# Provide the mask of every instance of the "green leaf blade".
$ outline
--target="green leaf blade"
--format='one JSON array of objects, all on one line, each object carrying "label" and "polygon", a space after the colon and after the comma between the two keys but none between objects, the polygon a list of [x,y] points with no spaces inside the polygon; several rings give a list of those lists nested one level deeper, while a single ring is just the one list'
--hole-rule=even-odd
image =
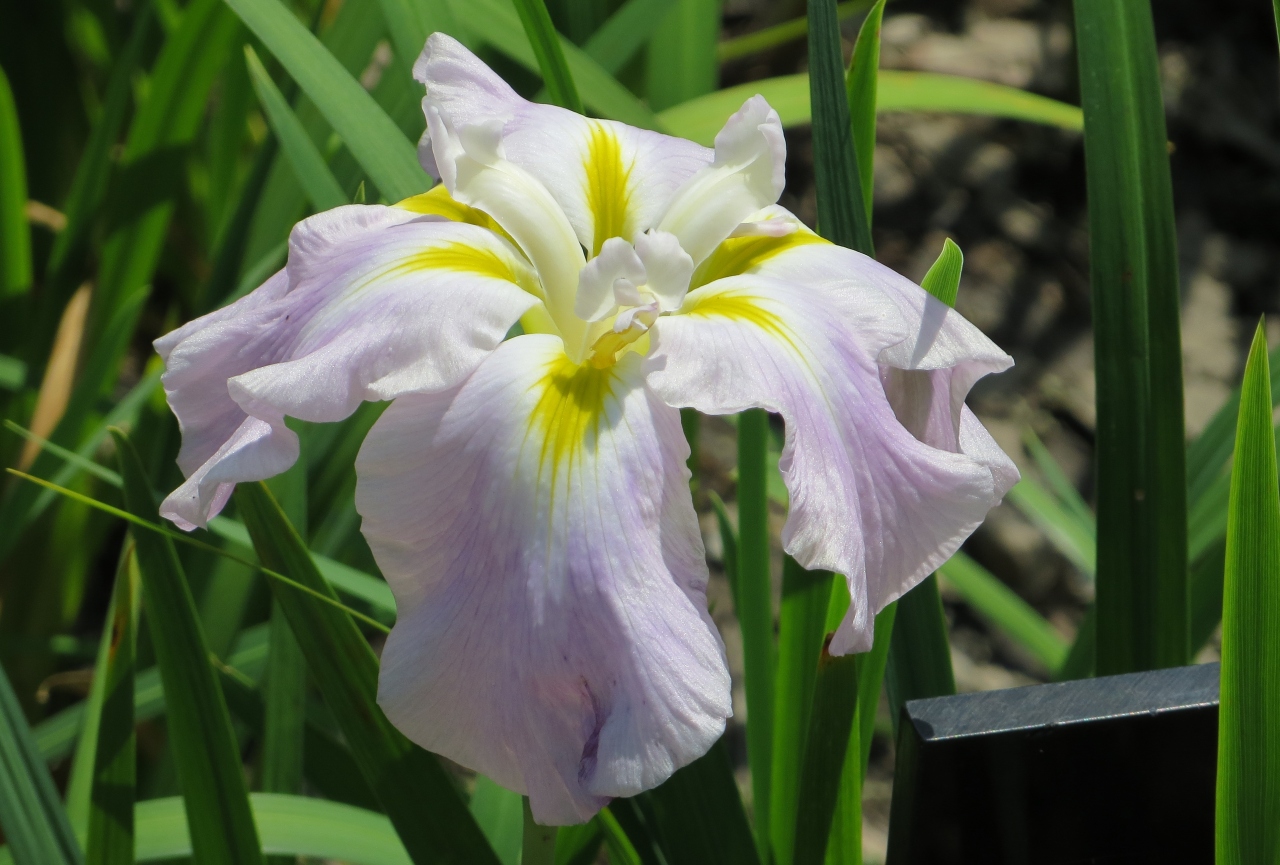
[{"label": "green leaf blade", "polygon": [[[1077,131],[1083,128],[1082,112],[1077,107],[1004,85],[945,74],[880,70],[877,77],[877,112],[909,111],[972,114],[1032,122]],[[756,94],[762,95],[779,114],[784,128],[806,125],[811,119],[810,86],[807,74],[797,74],[760,80],[723,89],[663,110],[657,117],[666,131],[708,146],[712,145],[716,134],[728,118],[747,99]]]},{"label": "green leaf blade", "polygon": [[751,409],[740,414],[738,424],[738,488],[739,534],[737,546],[737,613],[742,632],[748,717],[746,734],[755,812],[755,835],[760,858],[768,862],[772,836],[770,825],[775,664],[770,566],[767,479],[768,416],[762,409]]},{"label": "green leaf blade", "polygon": [[13,94],[4,71],[0,68],[0,300],[26,293],[30,289],[33,279],[30,229],[26,215],[27,194],[26,171],[19,121]]},{"label": "green leaf blade", "polygon": [[850,65],[845,77],[846,97],[848,103],[860,188],[865,203],[867,225],[871,226],[872,218],[874,175],[874,155],[876,135],[876,106],[877,84],[880,50],[880,32],[886,0],[879,0],[872,7],[860,28]]},{"label": "green leaf blade", "polygon": [[324,159],[283,96],[268,74],[251,46],[246,44],[244,51],[254,90],[284,154],[316,210],[327,210],[348,203],[347,199]]},{"label": "green leaf blade", "polygon": [[809,52],[815,183],[817,190],[818,232],[833,242],[869,255],[874,253],[854,143],[845,81],[835,0],[809,0]]},{"label": "green leaf blade", "polygon": [[[377,659],[348,613],[273,579],[271,592],[284,610],[316,682],[369,785],[379,799],[416,863],[445,861],[462,865],[498,865],[498,860],[435,757],[412,744],[392,726],[376,703]],[[262,562],[311,590],[336,600],[336,596],[321,576],[304,544],[264,484],[239,484],[235,500]]]},{"label": "green leaf blade", "polygon": [[1085,140],[1098,423],[1097,450],[1097,670],[1104,675],[1184,664],[1188,658],[1186,590],[1186,479],[1179,286],[1171,179],[1150,4],[1136,0],[1076,0],[1075,9]]},{"label": "green leaf blade", "polygon": [[111,607],[109,639],[98,725],[86,848],[86,865],[133,865],[135,850],[134,804],[136,783],[136,745],[134,703],[137,624],[140,607],[140,573],[133,545],[129,543],[117,576]]},{"label": "green leaf blade", "polygon": [[386,198],[391,201],[401,200],[430,188],[430,181],[418,162],[415,147],[373,98],[343,67],[329,50],[277,0],[227,0],[227,4],[268,48],[315,104]]},{"label": "green leaf blade", "polygon": [[[147,600],[148,622],[165,691],[168,728],[194,847],[198,852],[199,865],[262,863],[261,849],[250,806],[238,750],[227,707],[213,671],[193,599],[171,540],[151,532],[137,532],[135,538],[142,585]],[[155,499],[140,459],[130,440],[117,430],[112,431],[120,458],[126,505],[135,518],[152,519]]]},{"label": "green leaf blade", "polygon": [[525,31],[538,63],[550,99],[555,104],[580,114],[584,113],[583,104],[566,61],[559,37],[546,6],[545,0],[513,0]]},{"label": "green leaf blade", "polygon": [[826,571],[807,571],[787,555],[784,560],[775,688],[774,731],[770,822],[775,860],[780,865],[790,865],[794,845],[800,776],[820,655],[827,630],[828,609],[835,575]]},{"label": "green leaf blade", "polygon": [[1268,368],[1264,327],[1260,322],[1251,347],[1242,385],[1229,511],[1225,568],[1216,817],[1217,862],[1226,865],[1275,862],[1280,856],[1280,490],[1271,420],[1272,395]]},{"label": "green leaf blade", "polygon": [[83,857],[50,775],[39,753],[7,674],[0,667],[0,824],[18,865],[82,865]]}]

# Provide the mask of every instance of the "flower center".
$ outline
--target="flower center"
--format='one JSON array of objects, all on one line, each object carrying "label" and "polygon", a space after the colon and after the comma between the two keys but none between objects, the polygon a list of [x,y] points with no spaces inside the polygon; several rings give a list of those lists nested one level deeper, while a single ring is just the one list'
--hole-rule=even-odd
[{"label": "flower center", "polygon": [[661,314],[678,309],[687,292],[693,271],[693,259],[683,250],[675,236],[665,232],[652,230],[637,236],[634,245],[619,237],[608,238],[601,246],[599,254],[586,263],[580,272],[574,311],[579,318],[590,323],[588,343],[591,347],[590,362],[599,369],[616,363],[618,353],[637,343]]}]

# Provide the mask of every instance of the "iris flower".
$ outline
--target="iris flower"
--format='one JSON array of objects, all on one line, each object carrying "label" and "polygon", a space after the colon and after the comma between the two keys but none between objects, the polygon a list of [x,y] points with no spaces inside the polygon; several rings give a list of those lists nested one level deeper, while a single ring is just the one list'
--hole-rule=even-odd
[{"label": "iris flower", "polygon": [[379,701],[389,718],[413,741],[530,797],[533,816],[544,825],[583,822],[610,800],[653,787],[713,745],[732,710],[724,647],[705,605],[708,568],[690,490],[679,406],[719,415],[760,407],[783,416],[786,434],[779,466],[791,497],[783,546],[802,566],[844,574],[853,601],[830,646],[838,655],[870,648],[873,615],[947,560],[1017,479],[1016,469],[963,402],[975,379],[1010,367],[1012,360],[957,313],[869,257],[825,242],[776,203],[783,188],[785,143],[778,115],[757,95],[728,120],[711,149],[672,137],[525,101],[457,41],[435,33],[413,69],[426,88],[422,162],[443,183],[394,206],[346,206],[312,216],[293,228],[286,267],[245,298],[180,328],[155,343],[167,366],[163,384],[184,435],[178,461],[188,480],[164,501],[161,514],[185,529],[203,525],[224,506],[235,484],[279,474],[297,460],[300,445],[285,416],[314,422],[341,421],[363,401],[394,400],[366,437],[356,464],[362,530],[395,596],[399,616],[382,654]]}]

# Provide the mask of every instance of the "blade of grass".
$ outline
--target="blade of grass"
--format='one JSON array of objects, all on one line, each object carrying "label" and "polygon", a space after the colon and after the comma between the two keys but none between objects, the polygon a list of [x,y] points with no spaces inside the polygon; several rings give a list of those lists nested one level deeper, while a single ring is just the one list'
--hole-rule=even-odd
[{"label": "blade of grass", "polygon": [[[291,631],[286,615],[278,602],[273,600],[269,622],[269,655],[264,685],[265,705],[262,744],[261,788],[264,792],[292,794],[302,792],[307,668],[300,648]],[[290,469],[268,481],[267,485],[278,497],[282,508],[299,532],[306,534],[307,502],[307,473],[308,441],[302,436],[301,456]],[[286,858],[271,857],[267,865],[295,865]]]},{"label": "blade of grass", "polygon": [[129,589],[128,583],[137,566],[132,543],[128,541],[123,547],[114,577],[113,591],[106,615],[93,670],[93,677],[89,693],[81,705],[83,725],[74,753],[65,798],[67,815],[78,840],[84,848],[88,836],[90,815],[97,765],[97,753],[109,667],[112,657],[113,634],[118,623],[117,614],[118,598]]},{"label": "blade of grass", "polygon": [[818,230],[827,240],[872,256],[873,248],[854,144],[834,0],[809,0],[809,52],[815,182],[818,191],[817,210]]},{"label": "blade of grass", "polygon": [[[112,202],[112,230],[104,245],[87,334],[91,349],[97,341],[108,342],[114,335],[104,331],[120,305],[149,282],[161,256],[175,198],[184,181],[184,157],[204,119],[210,90],[230,51],[237,24],[219,0],[195,0],[185,9],[179,27],[166,41],[152,71],[148,95],[136,113],[106,200]],[[114,362],[96,374],[104,379],[95,391],[103,389],[115,372]]]},{"label": "blade of grass", "polygon": [[958,552],[938,571],[971,607],[990,620],[1003,632],[1036,657],[1051,672],[1057,671],[1067,659],[1068,646],[1065,640],[1049,622],[1001,581],[963,552]]},{"label": "blade of grass", "polygon": [[584,108],[566,61],[559,36],[552,21],[544,0],[512,0],[534,54],[551,102],[580,114],[584,113]]},{"label": "blade of grass", "polygon": [[223,556],[254,568],[276,582],[286,585],[294,590],[309,594],[320,602],[331,606],[363,622],[381,633],[388,633],[390,629],[382,623],[344,605],[339,601],[331,597],[332,588],[327,592],[311,588],[280,573],[183,533],[149,521],[82,494],[34,476],[12,469],[6,469],[8,473],[32,482],[65,497],[126,520],[132,524],[175,541],[181,542],[216,555]]},{"label": "blade of grass", "polygon": [[1266,352],[1265,326],[1260,321],[1255,333],[1242,383],[1229,511],[1225,566],[1216,813],[1216,861],[1222,865],[1276,862],[1280,857],[1280,697],[1280,490],[1271,420],[1272,395]]},{"label": "blade of grass", "polygon": [[756,846],[761,861],[771,860],[771,795],[775,652],[774,648],[768,517],[767,470],[768,415],[761,409],[751,409],[740,414],[738,424],[738,473],[737,500],[739,515],[739,538],[737,546],[737,613],[742,632],[748,721],[746,725],[747,748],[752,780]]},{"label": "blade of grass", "polygon": [[821,865],[824,860],[847,754],[852,750],[856,761],[862,747],[857,740],[860,726],[854,723],[858,698],[857,655],[831,656],[824,644],[820,658],[814,689],[815,694],[802,764],[793,858],[794,865]]},{"label": "blade of grass", "polygon": [[[411,743],[390,724],[376,703],[377,658],[349,616],[336,607],[336,597],[317,569],[307,549],[268,490],[261,484],[240,484],[235,495],[239,511],[253,539],[259,557],[268,567],[287,572],[311,593],[302,593],[273,579],[272,593],[285,611],[309,667],[358,764],[416,862],[497,863],[497,859],[436,759]],[[326,593],[332,603],[318,602]]]},{"label": "blade of grass", "polygon": [[82,854],[48,771],[37,749],[24,715],[5,671],[0,667],[0,824],[18,865],[80,865],[83,861]]},{"label": "blade of grass", "polygon": [[278,0],[227,0],[227,4],[269,49],[314,103],[385,197],[394,202],[428,189],[431,182],[417,161],[416,149],[374,99],[304,25]]},{"label": "blade of grass", "polygon": [[469,810],[492,847],[502,865],[519,865],[522,847],[524,814],[521,796],[499,785],[485,776],[477,774],[475,786],[469,802]]},{"label": "blade of grass", "polygon": [[521,797],[523,818],[521,856],[521,865],[554,865],[557,830],[556,826],[542,826],[534,821],[529,803],[528,797]]},{"label": "blade of grass", "polygon": [[[316,564],[324,578],[338,590],[369,605],[379,615],[390,620],[395,618],[394,598],[384,580],[324,556],[314,555]],[[293,582],[252,561],[201,541],[195,537],[135,518],[131,515],[70,490],[55,482],[47,481],[28,474],[9,470],[13,474],[31,481],[45,489],[51,496],[64,495],[147,528],[167,534],[174,539],[258,570],[273,578]],[[73,452],[52,443],[9,421],[4,421],[5,427],[69,463],[56,477],[64,482],[80,471],[86,471],[115,487],[123,486],[119,474],[93,462],[82,452]],[[253,548],[249,533],[241,523],[219,515],[210,521],[209,529],[212,533],[249,551]],[[385,625],[354,610],[347,610],[376,628],[385,630]]]},{"label": "blade of grass", "polygon": [[[880,31],[883,15],[885,0],[879,0],[872,7],[862,25],[855,44],[850,66],[845,76],[846,96],[849,108],[853,141],[859,175],[859,183],[865,205],[867,226],[871,226],[872,218],[874,170],[873,166],[876,135],[876,102],[880,46]],[[842,8],[837,5],[837,18]]]},{"label": "blade of grass", "polygon": [[676,0],[626,0],[587,40],[583,46],[584,52],[610,74],[617,74],[651,38]]},{"label": "blade of grass", "polygon": [[108,650],[102,688],[103,695],[97,727],[91,806],[89,813],[86,852],[86,865],[133,865],[135,843],[133,817],[136,776],[136,745],[134,708],[136,636],[140,605],[140,573],[134,545],[127,542],[122,564],[117,574],[111,605]]},{"label": "blade of grass", "polygon": [[650,105],[659,110],[672,106],[715,90],[719,73],[715,50],[719,34],[721,13],[719,0],[675,0],[673,7],[662,16],[648,45],[646,92]]},{"label": "blade of grass", "polygon": [[705,755],[679,770],[660,786],[640,797],[653,819],[653,825],[669,865],[758,865],[758,858],[726,750],[721,739]]},{"label": "blade of grass", "polygon": [[1032,478],[1024,476],[1006,495],[1007,500],[1044,532],[1049,541],[1083,573],[1090,577],[1094,577],[1096,557],[1096,529],[1092,523],[1084,524],[1047,490]]},{"label": "blade of grass", "polygon": [[1081,530],[1091,537],[1096,536],[1096,526],[1093,512],[1047,448],[1043,444],[1032,428],[1028,427],[1024,431],[1023,439],[1026,449],[1032,457],[1052,492],[1061,504],[1077,521]]},{"label": "blade of grass", "polygon": [[[1187,448],[1187,481],[1189,507],[1193,506],[1223,474],[1224,469],[1233,451],[1241,390],[1237,387],[1200,434]],[[1269,353],[1269,370],[1272,381],[1280,377],[1280,347]],[[1280,390],[1273,393],[1273,401],[1280,401]]]},{"label": "blade of grass", "polygon": [[27,195],[26,171],[19,120],[13,94],[4,71],[0,68],[0,300],[27,293],[33,281],[30,229],[26,215]]},{"label": "blade of grass", "polygon": [[955,694],[955,684],[951,661],[947,624],[938,588],[936,575],[931,575],[898,600],[886,674],[891,718],[896,726],[903,704],[908,700]]},{"label": "blade of grass", "polygon": [[[143,588],[147,601],[149,628],[165,691],[167,727],[181,785],[194,849],[199,863],[262,863],[261,850],[250,807],[238,750],[228,711],[209,661],[209,654],[183,570],[171,541],[151,531],[134,534]],[[122,432],[112,429],[124,482],[124,497],[130,512],[141,520],[155,511],[155,497],[133,444]]]},{"label": "blade of grass", "polygon": [[321,211],[347,204],[348,200],[323,157],[268,74],[251,46],[246,43],[244,50],[246,62],[255,92],[284,154],[316,210]]},{"label": "blade of grass", "polygon": [[[555,865],[593,865],[599,857],[599,852],[605,841],[605,832],[601,825],[606,818],[612,821],[616,828],[616,823],[606,809],[587,823],[578,825],[561,827],[557,837]],[[610,862],[619,865],[639,865],[637,856],[619,827],[616,832],[626,846],[618,854],[614,854],[614,848],[610,847]]]},{"label": "blade of grass", "polygon": [[[636,97],[581,49],[561,36],[560,41],[566,64],[586,108],[595,114],[647,129],[662,129],[659,120],[646,104]],[[455,16],[461,20],[482,20],[486,23],[481,36],[483,40],[535,74],[541,72],[537,59],[522,26],[518,15],[507,0],[449,0]]]},{"label": "blade of grass", "polygon": [[[412,861],[385,815],[348,805],[315,798],[279,794],[253,793],[250,798],[254,818],[261,834],[263,851],[271,854],[348,862],[354,865],[410,865]],[[138,802],[135,811],[138,862],[156,862],[189,857],[193,851],[185,813],[179,798],[164,798]]]},{"label": "blade of grass", "polygon": [[1151,8],[1139,0],[1078,0],[1075,9],[1085,136],[1098,423],[1096,450],[1098,518],[1097,669],[1103,675],[1184,664],[1188,653],[1186,593],[1186,481],[1179,287],[1170,171]]},{"label": "blade of grass", "polygon": [[[903,111],[972,114],[1032,122],[1078,131],[1084,127],[1082,113],[1077,107],[1015,88],[965,77],[934,73],[879,70],[877,87],[877,113]],[[728,117],[753,95],[762,94],[778,112],[785,128],[801,126],[811,122],[810,84],[807,74],[797,74],[760,80],[723,89],[663,110],[657,118],[666,132],[709,146]]]},{"label": "blade of grass", "polygon": [[774,858],[778,865],[790,865],[794,845],[801,765],[809,726],[814,684],[828,621],[828,609],[833,591],[834,574],[827,571],[807,571],[789,556],[784,556],[775,689],[774,730],[770,824]]},{"label": "blade of grass", "polygon": [[[742,35],[721,41],[716,48],[717,59],[722,63],[729,62],[806,37],[808,22],[807,17],[803,16]],[[837,19],[842,21],[857,14],[872,5],[872,0],[847,0],[836,6]]]},{"label": "blade of grass", "polygon": [[[40,754],[48,763],[63,759],[77,743],[77,739],[85,725],[87,704],[83,701],[67,708],[37,724],[32,731]],[[226,663],[254,679],[260,675],[267,656],[267,630],[265,625],[251,627],[242,632],[236,648]],[[158,669],[151,667],[140,671],[135,678],[133,717],[139,722],[152,719],[163,713],[165,705],[164,693]]]}]

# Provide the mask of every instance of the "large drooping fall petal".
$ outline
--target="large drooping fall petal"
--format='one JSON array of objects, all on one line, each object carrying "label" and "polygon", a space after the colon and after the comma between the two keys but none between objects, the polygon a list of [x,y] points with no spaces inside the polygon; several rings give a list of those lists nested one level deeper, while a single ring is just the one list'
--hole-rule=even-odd
[{"label": "large drooping fall petal", "polygon": [[393,723],[418,743],[530,796],[534,816],[541,823],[581,823],[612,798],[647,790],[701,754],[720,736],[730,710],[729,679],[720,639],[706,611],[704,552],[688,489],[687,450],[677,413],[645,388],[636,354],[606,370],[570,363],[556,337],[529,334],[503,343],[457,390],[400,398],[384,413],[367,438],[357,463],[357,504],[370,545],[397,598],[398,619],[383,651],[379,701]]},{"label": "large drooping fall petal", "polygon": [[185,527],[202,525],[222,507],[236,482],[266,478],[287,469],[297,457],[297,436],[284,425],[285,415],[311,421],[336,421],[348,416],[364,400],[388,400],[408,391],[435,390],[454,385],[500,342],[512,324],[537,301],[532,273],[503,238],[476,226],[445,221],[396,208],[349,206],[312,217],[293,229],[288,266],[242,300],[170,333],[155,343],[167,366],[162,380],[184,436],[178,461],[188,481],[165,500],[161,514]]},{"label": "large drooping fall petal", "polygon": [[[966,410],[951,413],[951,372],[970,361],[1002,369],[1004,356],[975,331],[970,334],[944,305],[923,304],[932,315],[863,333],[859,329],[895,316],[873,292],[864,292],[851,310],[806,282],[750,275],[717,280],[689,294],[680,314],[660,319],[653,328],[653,347],[645,362],[647,382],[665,402],[719,415],[759,406],[783,415],[787,435],[779,465],[790,494],[789,518],[783,532],[783,547],[805,567],[829,569],[846,575],[853,602],[830,648],[836,653],[870,649],[874,614],[930,573],[953,553],[1017,479],[1015,468]],[[949,367],[904,370],[880,362],[913,341],[913,357]],[[861,282],[859,255],[840,249],[847,259],[846,280]],[[921,341],[951,341],[951,350],[932,353]],[[868,343],[881,346],[877,355],[868,351]]]}]

